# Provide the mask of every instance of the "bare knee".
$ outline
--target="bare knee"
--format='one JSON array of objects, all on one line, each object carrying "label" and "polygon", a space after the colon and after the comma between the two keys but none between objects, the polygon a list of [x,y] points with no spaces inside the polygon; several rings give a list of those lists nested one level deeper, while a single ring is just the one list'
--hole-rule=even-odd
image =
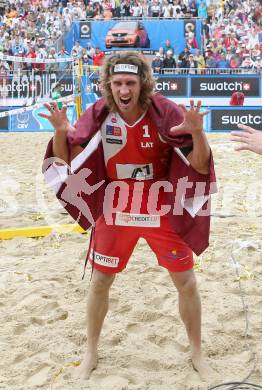
[{"label": "bare knee", "polygon": [[93,293],[98,294],[107,292],[110,288],[115,278],[115,274],[104,273],[94,269],[90,285],[90,289],[91,289]]},{"label": "bare knee", "polygon": [[187,270],[185,273],[179,274],[171,274],[171,277],[179,293],[184,295],[188,295],[188,296],[196,294],[198,291],[197,287],[197,283],[194,272],[189,272],[188,274]]},{"label": "bare knee", "polygon": [[179,293],[189,296],[191,296],[197,293],[198,292],[197,287],[197,285],[196,278],[191,276],[178,288]]}]

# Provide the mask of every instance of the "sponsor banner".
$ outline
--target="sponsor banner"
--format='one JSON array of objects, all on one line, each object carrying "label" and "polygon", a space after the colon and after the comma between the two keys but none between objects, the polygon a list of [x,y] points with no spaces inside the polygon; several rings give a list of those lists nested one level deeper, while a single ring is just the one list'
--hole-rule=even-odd
[{"label": "sponsor banner", "polygon": [[210,131],[226,131],[239,130],[236,124],[242,124],[250,126],[260,131],[262,127],[262,109],[255,109],[251,108],[245,109],[228,109],[222,108],[224,109],[212,109],[211,114],[211,127]]},{"label": "sponsor banner", "polygon": [[134,214],[117,212],[116,214],[115,225],[122,226],[130,226],[149,227],[160,227],[160,216],[158,215],[138,214]]},{"label": "sponsor banner", "polygon": [[171,77],[160,77],[156,78],[156,82],[155,91],[160,93],[165,96],[170,97],[186,97],[187,95],[187,78],[185,77],[179,77],[173,76]]},{"label": "sponsor banner", "polygon": [[82,110],[85,111],[88,107],[91,104],[97,101],[100,96],[101,98],[101,94],[99,88],[98,80],[97,78],[89,77],[85,75],[81,77],[81,90],[82,106]]},{"label": "sponsor banner", "polygon": [[[31,109],[31,111],[20,112],[10,117],[10,125],[9,132],[31,132],[48,131],[52,132],[55,130],[51,124],[47,119],[43,118],[38,115],[41,112],[48,112],[44,107],[39,107],[37,108]],[[67,110],[67,116],[71,124],[76,120],[76,113],[75,106],[70,106]]]},{"label": "sponsor banner", "polygon": [[[145,49],[141,49],[140,51],[139,49],[139,52],[145,55],[149,55],[150,56],[155,55],[156,52],[158,52],[158,50]],[[107,56],[118,53],[121,49],[117,49],[119,50],[105,50],[104,52],[106,56]],[[126,48],[125,51],[129,51],[128,50],[132,51],[135,49],[130,48]]]},{"label": "sponsor banner", "polygon": [[192,97],[230,97],[234,91],[238,91],[243,92],[246,97],[260,97],[260,84],[258,76],[250,77],[245,76],[245,77],[238,76],[236,77],[228,76],[230,77],[211,76],[213,77],[204,77],[192,76],[190,79],[190,89]]},{"label": "sponsor banner", "polygon": [[91,38],[81,38],[81,28],[83,21],[74,21],[68,34],[65,43],[67,52],[71,52],[75,39],[79,38],[81,47],[87,47],[87,39],[93,47],[99,46],[101,50],[105,51],[126,50],[142,50],[146,55],[159,50],[167,38],[172,39],[172,45],[175,49],[175,54],[178,54],[185,48],[187,35],[190,31],[189,26],[193,27],[193,32],[196,38],[199,47],[201,47],[201,34],[202,20],[189,20],[185,24],[183,20],[173,19],[166,20],[154,18],[154,20],[148,19],[138,20],[134,19],[124,20],[104,20],[102,23],[99,19],[90,21],[91,31]]},{"label": "sponsor banner", "polygon": [[[34,74],[20,74],[7,78],[5,84],[0,85],[0,95],[8,99],[33,99],[31,100],[44,98],[45,99],[51,98],[52,91],[57,82],[59,82],[61,86],[61,93],[62,97],[68,96],[73,94],[74,85],[73,78],[71,77],[59,79],[57,73]],[[14,106],[18,104],[14,102]]]},{"label": "sponsor banner", "polygon": [[99,97],[101,97],[101,93],[99,87],[99,79],[97,78],[91,78],[90,81],[90,88],[92,92],[93,93],[97,95]]},{"label": "sponsor banner", "polygon": [[79,38],[82,39],[91,39],[91,22],[85,21],[80,21]]}]

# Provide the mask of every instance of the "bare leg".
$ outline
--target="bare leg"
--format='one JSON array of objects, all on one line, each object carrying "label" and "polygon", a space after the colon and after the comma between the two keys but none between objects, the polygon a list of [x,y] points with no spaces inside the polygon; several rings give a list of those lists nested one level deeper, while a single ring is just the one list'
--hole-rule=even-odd
[{"label": "bare leg", "polygon": [[198,371],[201,379],[205,381],[210,380],[214,377],[214,371],[209,367],[205,358],[203,357],[201,349],[201,305],[200,296],[197,287],[195,275],[193,270],[189,270],[184,272],[169,272],[173,282],[177,289],[179,294],[179,310],[181,318],[185,325],[190,344],[192,361],[194,369]]},{"label": "bare leg", "polygon": [[94,270],[88,293],[87,308],[87,350],[83,360],[79,368],[79,375],[84,379],[88,379],[91,373],[96,367],[98,358],[97,353],[97,349],[99,338],[104,320],[108,310],[109,296],[109,290],[115,278],[115,274],[111,274],[103,273],[94,269]]}]

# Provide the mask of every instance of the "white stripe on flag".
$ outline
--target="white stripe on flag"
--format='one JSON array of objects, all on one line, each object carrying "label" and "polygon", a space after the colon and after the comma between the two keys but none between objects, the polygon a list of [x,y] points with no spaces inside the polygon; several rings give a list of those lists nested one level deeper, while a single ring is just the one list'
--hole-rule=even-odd
[{"label": "white stripe on flag", "polygon": [[174,149],[175,151],[178,155],[184,162],[188,167],[190,164],[189,160],[187,159],[178,147],[175,147]]},{"label": "white stripe on flag", "polygon": [[182,203],[183,206],[191,216],[193,218],[196,216],[199,211],[204,205],[210,197],[210,195],[206,195],[208,196],[196,196],[193,198],[189,198],[185,199],[183,196]]},{"label": "white stripe on flag", "polygon": [[99,130],[93,137],[84,150],[73,159],[71,163],[71,171],[72,173],[76,171],[83,163],[97,148],[102,139],[101,133]]},{"label": "white stripe on flag", "polygon": [[62,185],[68,177],[68,167],[65,165],[58,165],[54,162],[44,173],[44,177],[48,185],[53,189],[56,194],[58,193]]},{"label": "white stripe on flag", "polygon": [[[44,173],[45,180],[49,186],[53,189],[56,194],[58,193],[62,185],[66,180],[69,176],[68,171],[68,165],[57,165],[55,161]],[[74,173],[98,147],[99,143],[102,139],[101,133],[102,132],[98,131],[91,140],[83,151],[72,160],[71,165],[71,173]]]}]

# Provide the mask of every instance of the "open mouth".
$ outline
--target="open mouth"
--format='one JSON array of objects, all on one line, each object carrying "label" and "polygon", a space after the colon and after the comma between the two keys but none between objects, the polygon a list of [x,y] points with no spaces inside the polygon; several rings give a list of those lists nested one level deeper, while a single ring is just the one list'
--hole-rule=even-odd
[{"label": "open mouth", "polygon": [[125,105],[128,105],[131,100],[131,98],[120,98],[120,102]]}]

